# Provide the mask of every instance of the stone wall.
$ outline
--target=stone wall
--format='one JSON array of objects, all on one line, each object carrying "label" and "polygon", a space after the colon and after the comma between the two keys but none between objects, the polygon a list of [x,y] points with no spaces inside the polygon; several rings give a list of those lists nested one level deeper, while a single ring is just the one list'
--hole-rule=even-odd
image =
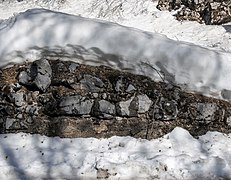
[{"label": "stone wall", "polygon": [[160,10],[167,10],[171,11],[173,10],[177,10],[176,17],[179,20],[188,20],[199,21],[197,22],[208,24],[206,25],[212,24],[217,25],[226,23],[231,21],[231,1],[229,0],[159,0],[158,3],[157,8]]},{"label": "stone wall", "polygon": [[42,59],[29,64],[17,65],[9,68],[1,69],[0,78],[0,133],[8,133],[23,132],[44,134],[49,136],[72,137],[109,137],[113,135],[130,136],[152,139],[159,137],[169,132],[178,125],[186,129],[195,136],[203,134],[210,130],[216,130],[227,133],[231,133],[231,107],[230,103],[223,101],[206,97],[201,95],[184,92],[178,87],[162,82],[153,82],[150,78],[118,71],[104,66],[94,67],[78,64],[73,62],[51,61]]}]

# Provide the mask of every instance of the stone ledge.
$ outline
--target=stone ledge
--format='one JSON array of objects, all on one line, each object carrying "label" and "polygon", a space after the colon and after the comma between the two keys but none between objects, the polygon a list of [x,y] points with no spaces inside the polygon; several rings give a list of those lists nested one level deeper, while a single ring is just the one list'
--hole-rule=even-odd
[{"label": "stone ledge", "polygon": [[225,101],[209,98],[201,95],[184,92],[178,87],[162,82],[155,82],[147,77],[123,72],[102,66],[98,67],[77,64],[73,62],[51,61],[42,59],[29,64],[17,65],[1,70],[0,76],[0,133],[7,133],[23,132],[32,133],[38,133],[50,136],[71,137],[109,137],[114,135],[139,137],[149,139],[156,138],[168,133],[177,126],[185,128],[194,136],[198,136],[214,130],[226,133],[231,133],[231,104]]}]

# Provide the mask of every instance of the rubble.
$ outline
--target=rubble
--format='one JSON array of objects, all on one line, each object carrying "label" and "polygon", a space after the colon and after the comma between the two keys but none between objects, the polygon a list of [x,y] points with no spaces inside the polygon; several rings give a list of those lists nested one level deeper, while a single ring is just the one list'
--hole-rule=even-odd
[{"label": "rubble", "polygon": [[185,128],[194,136],[198,136],[214,130],[230,134],[231,130],[230,116],[231,118],[231,105],[229,102],[183,91],[178,86],[164,82],[154,82],[150,78],[116,70],[104,66],[96,67],[58,60],[41,59],[29,64],[16,65],[12,67],[2,69],[0,77],[0,133],[10,133],[19,132],[38,133],[50,136],[71,137],[109,137],[115,135],[140,137],[149,139],[159,137],[169,132],[177,126]]},{"label": "rubble", "polygon": [[227,0],[222,1],[220,0],[159,0],[158,3],[157,7],[159,10],[163,10],[176,11],[175,17],[179,20],[188,20],[197,21],[201,23],[204,23],[208,25],[212,24],[213,25],[218,25],[226,23],[231,21],[231,1]]}]

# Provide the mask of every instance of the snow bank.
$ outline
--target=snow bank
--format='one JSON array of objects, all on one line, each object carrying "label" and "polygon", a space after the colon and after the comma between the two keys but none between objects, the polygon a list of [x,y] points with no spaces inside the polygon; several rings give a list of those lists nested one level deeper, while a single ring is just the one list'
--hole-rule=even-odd
[{"label": "snow bank", "polygon": [[136,178],[148,179],[152,178],[157,179],[194,179],[198,178],[207,179],[216,179],[220,178],[231,179],[231,156],[230,152],[231,146],[231,136],[215,132],[209,132],[198,139],[194,139],[187,131],[181,128],[176,128],[170,133],[161,138],[150,141],[128,137],[112,137],[108,139],[82,138],[69,139],[51,138],[39,135],[32,135],[20,133],[18,134],[10,134],[0,135],[0,167],[1,171],[0,175],[1,179],[5,179],[34,178],[38,179],[47,178],[59,179],[88,178],[96,179],[97,175],[97,170],[108,170],[107,173],[111,174],[109,179],[127,179]]},{"label": "snow bank", "polygon": [[103,21],[75,16],[43,9],[32,9],[4,21],[0,25],[0,66],[4,66],[10,63],[20,63],[26,61],[32,61],[41,57],[45,56],[56,59],[63,55],[65,60],[71,60],[90,65],[104,65],[138,74],[149,76],[155,80],[162,80],[155,69],[160,70],[165,76],[166,80],[176,84],[186,85],[187,89],[200,92],[204,94],[221,97],[220,92],[224,89],[231,90],[231,84],[227,83],[231,75],[231,54],[211,50],[194,45],[178,41],[173,41],[162,35],[155,33],[151,33]]}]

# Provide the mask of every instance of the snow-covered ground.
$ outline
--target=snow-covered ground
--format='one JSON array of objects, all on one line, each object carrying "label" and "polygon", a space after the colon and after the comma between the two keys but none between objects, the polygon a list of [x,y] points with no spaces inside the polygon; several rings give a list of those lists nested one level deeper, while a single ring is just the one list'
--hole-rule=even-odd
[{"label": "snow-covered ground", "polygon": [[78,63],[93,65],[104,65],[138,74],[148,76],[154,80],[163,80],[158,71],[162,72],[165,80],[171,83],[177,84],[187,89],[216,97],[229,99],[231,95],[231,84],[227,83],[231,76],[231,53],[208,49],[203,47],[181,41],[176,41],[158,33],[153,33],[123,26],[105,21],[91,19],[43,9],[31,9],[16,15],[0,23],[0,67],[12,63],[21,63],[27,61],[33,61],[42,57],[47,57],[57,59],[62,57],[62,60],[72,60]]},{"label": "snow-covered ground", "polygon": [[15,13],[24,11],[33,8],[44,8],[72,14],[92,18],[97,18],[114,22],[127,26],[136,28],[152,32],[157,32],[166,35],[171,39],[190,42],[207,47],[224,50],[231,52],[231,25],[217,26],[207,26],[199,24],[195,22],[177,22],[169,12],[161,12],[156,8],[157,0],[23,0],[22,2],[18,2],[15,0],[6,0],[2,3],[0,3],[0,19],[7,19]]},{"label": "snow-covered ground", "polygon": [[[24,61],[32,61],[42,56],[47,56],[55,58],[62,55],[64,59],[69,60],[78,55],[80,63],[95,65],[105,65],[139,74],[145,74],[156,80],[161,80],[155,68],[162,71],[167,81],[179,84],[184,84],[187,89],[201,92],[204,94],[220,98],[231,99],[231,84],[228,83],[231,76],[231,38],[230,25],[218,26],[207,26],[192,22],[177,22],[169,12],[160,12],[155,7],[158,1],[144,0],[39,0],[17,2],[12,0],[0,3],[0,67],[12,63],[20,63]],[[230,134],[226,135],[216,132],[209,132],[198,139],[191,137],[188,132],[180,128],[176,128],[169,134],[162,138],[150,141],[137,139],[129,137],[114,137],[107,139],[71,139],[49,138],[40,135],[14,134],[0,136],[0,179],[50,178],[61,179],[66,178],[89,177],[96,178],[97,172],[108,169],[111,178],[118,179],[144,178],[151,179],[193,179],[200,178],[219,179],[217,178],[231,179],[231,151]],[[25,11],[30,8],[45,8],[80,16],[76,16],[40,9]],[[120,25],[99,20],[86,18],[95,18],[119,23]]]},{"label": "snow-covered ground", "polygon": [[108,139],[82,138],[71,139],[51,138],[39,135],[32,135],[20,133],[14,134],[0,135],[0,175],[1,179],[40,179],[44,178],[59,179],[86,179],[100,177],[106,177],[108,172],[111,179],[205,179],[231,179],[231,157],[230,153],[231,145],[231,136],[215,132],[209,132],[198,139],[194,139],[186,130],[179,128],[175,128],[172,132],[159,139],[155,139],[150,141],[128,137],[112,137]]}]

